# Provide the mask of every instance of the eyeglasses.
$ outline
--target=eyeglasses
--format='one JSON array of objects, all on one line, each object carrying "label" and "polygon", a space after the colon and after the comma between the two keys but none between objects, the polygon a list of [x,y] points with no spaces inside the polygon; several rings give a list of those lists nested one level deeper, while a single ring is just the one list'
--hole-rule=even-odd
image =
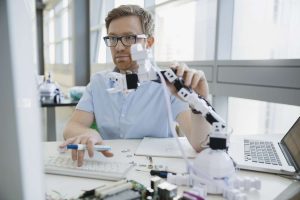
[{"label": "eyeglasses", "polygon": [[144,34],[139,34],[141,35],[133,35],[115,36],[107,36],[103,37],[104,40],[107,47],[116,47],[119,40],[120,40],[125,47],[129,47],[137,42],[137,39],[145,39],[148,37]]}]

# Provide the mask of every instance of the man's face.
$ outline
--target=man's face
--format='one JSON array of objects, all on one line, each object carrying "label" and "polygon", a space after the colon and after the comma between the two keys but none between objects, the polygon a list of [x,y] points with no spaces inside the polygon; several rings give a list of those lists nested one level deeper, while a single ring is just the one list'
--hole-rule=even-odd
[{"label": "man's face", "polygon": [[[117,36],[132,35],[136,35],[143,34],[142,28],[140,20],[137,16],[125,16],[127,17],[122,17],[118,19],[112,20],[107,31],[109,36]],[[110,47],[111,52],[114,64],[115,64],[120,71],[124,71],[128,70],[135,71],[136,68],[137,70],[137,65],[135,61],[132,61],[131,57],[130,48],[123,45],[121,41],[119,40],[116,47]],[[138,39],[137,42],[142,43],[143,46],[145,42],[145,39]]]}]

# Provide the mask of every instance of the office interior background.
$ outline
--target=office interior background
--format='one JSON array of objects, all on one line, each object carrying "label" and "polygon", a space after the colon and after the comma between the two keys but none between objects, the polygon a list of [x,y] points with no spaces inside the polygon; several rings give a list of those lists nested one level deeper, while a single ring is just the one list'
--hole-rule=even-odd
[{"label": "office interior background", "polygon": [[[208,80],[211,94],[210,99],[216,109],[234,130],[233,134],[254,134],[263,133],[268,134],[285,133],[300,114],[300,39],[300,0],[193,0],[161,1],[149,0],[145,1],[83,0],[0,0],[0,86],[1,90],[0,101],[0,125],[1,129],[0,152],[0,178],[0,195],[14,195],[15,199],[43,199],[44,178],[42,173],[43,147],[40,141],[40,105],[38,101],[38,88],[34,81],[34,75],[52,73],[54,80],[61,86],[66,96],[70,87],[87,84],[90,76],[99,70],[112,69],[113,66],[109,50],[105,46],[101,38],[107,33],[104,27],[104,18],[109,10],[121,4],[129,3],[138,4],[148,9],[154,14],[156,21],[156,44],[154,50],[155,58],[160,66],[165,67],[172,61],[186,62],[190,67],[203,70]],[[57,140],[62,140],[63,127],[73,112],[74,106],[65,108],[56,108],[56,126]]]},{"label": "office interior background", "polygon": [[[150,10],[155,17],[155,35],[156,41],[154,49],[155,59],[159,66],[166,67],[171,61],[185,62],[191,67],[205,71],[211,94],[210,98],[217,111],[226,119],[234,134],[274,134],[285,133],[300,115],[300,59],[300,1],[296,0],[219,0],[93,0],[86,1],[76,0],[46,0],[41,3],[43,31],[43,44],[44,74],[51,72],[55,81],[62,87],[64,94],[68,95],[68,88],[77,85],[85,85],[86,80],[82,81],[78,74],[83,72],[77,65],[88,56],[88,65],[83,65],[91,75],[101,70],[112,69],[113,65],[109,49],[105,45],[102,37],[106,35],[106,31],[104,19],[108,12],[113,8],[123,4],[137,4]],[[56,127],[58,140],[62,140],[63,129],[74,108],[56,108]],[[78,29],[87,28],[85,38],[88,42],[87,46],[79,46]]]}]

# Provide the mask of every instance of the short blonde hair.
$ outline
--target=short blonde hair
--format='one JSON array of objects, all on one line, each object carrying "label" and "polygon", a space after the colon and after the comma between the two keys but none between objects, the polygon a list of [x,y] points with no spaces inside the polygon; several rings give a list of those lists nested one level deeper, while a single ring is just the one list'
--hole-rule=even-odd
[{"label": "short blonde hair", "polygon": [[148,36],[153,36],[154,32],[154,22],[152,14],[146,10],[137,5],[122,5],[118,7],[113,9],[110,11],[105,19],[106,27],[107,31],[112,20],[127,16],[138,16],[141,22],[143,33],[147,35]]}]

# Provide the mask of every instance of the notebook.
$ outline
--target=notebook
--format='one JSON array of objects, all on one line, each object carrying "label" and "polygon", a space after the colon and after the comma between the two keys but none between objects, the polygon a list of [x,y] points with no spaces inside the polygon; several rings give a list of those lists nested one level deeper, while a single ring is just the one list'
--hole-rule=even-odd
[{"label": "notebook", "polygon": [[299,172],[300,160],[300,116],[297,120],[289,130],[283,137],[274,134],[266,135],[254,135],[250,136],[232,135],[231,137],[229,149],[229,154],[233,159],[236,163],[238,168],[243,169],[281,174],[288,174],[290,175]]},{"label": "notebook", "polygon": [[[136,150],[135,155],[145,156],[164,157],[182,158],[182,155],[179,148],[177,143],[176,138],[155,138],[145,137],[141,142]],[[188,141],[186,137],[179,137],[178,139],[182,146],[185,153],[188,158],[195,158],[197,154],[197,153],[193,148]]]}]

